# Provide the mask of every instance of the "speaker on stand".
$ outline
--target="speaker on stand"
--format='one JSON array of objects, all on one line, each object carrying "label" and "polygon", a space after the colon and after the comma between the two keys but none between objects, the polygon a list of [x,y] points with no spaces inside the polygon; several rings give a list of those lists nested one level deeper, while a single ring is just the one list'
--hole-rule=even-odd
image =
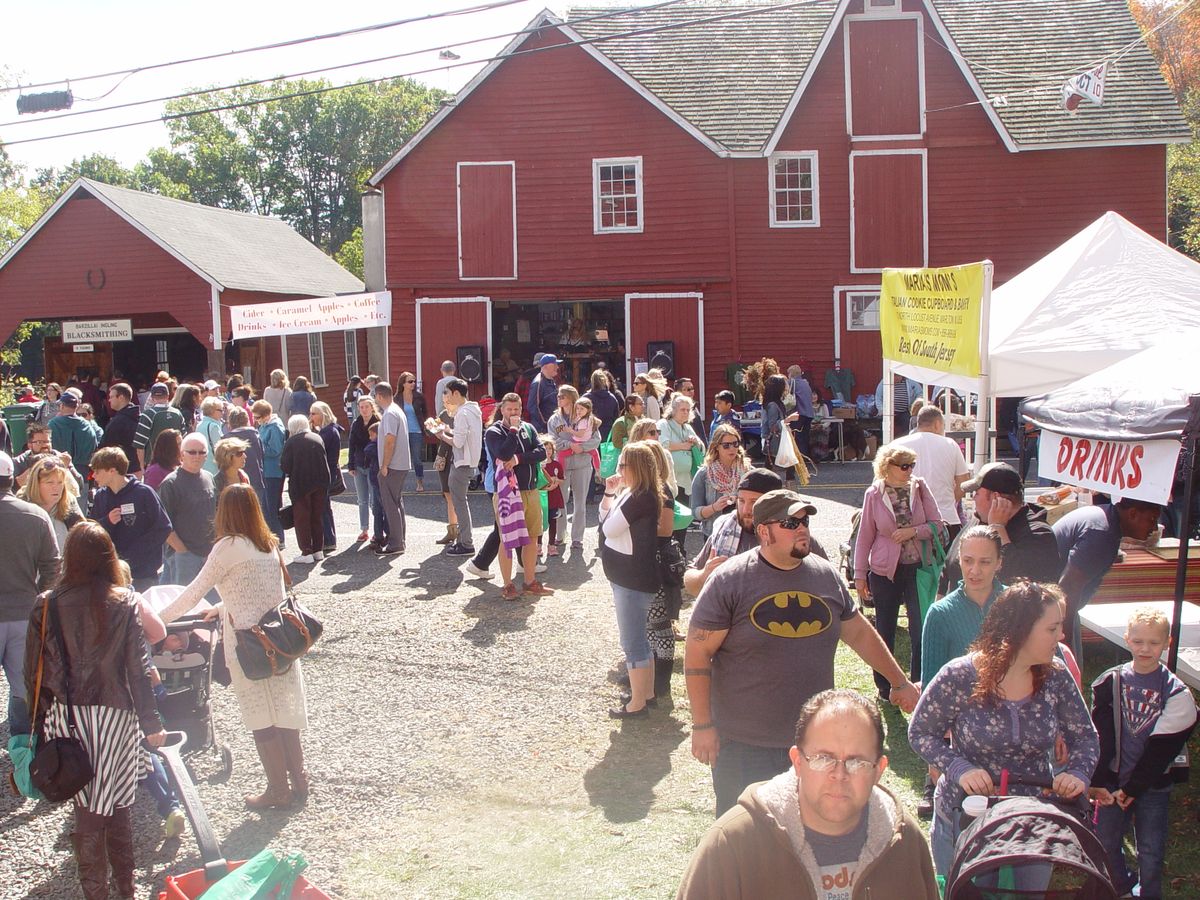
[{"label": "speaker on stand", "polygon": [[480,384],[486,381],[483,347],[479,345],[469,345],[456,348],[457,376],[469,384]]},{"label": "speaker on stand", "polygon": [[671,381],[675,376],[675,345],[673,341],[647,342],[647,358],[649,368],[659,369],[667,380]]}]

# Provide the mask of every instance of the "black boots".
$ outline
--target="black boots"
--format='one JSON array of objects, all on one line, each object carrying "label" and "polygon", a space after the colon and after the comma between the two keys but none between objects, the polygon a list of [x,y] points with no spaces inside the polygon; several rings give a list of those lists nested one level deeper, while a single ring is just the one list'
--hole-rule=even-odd
[{"label": "black boots", "polygon": [[245,800],[246,806],[251,809],[285,808],[292,804],[292,795],[288,781],[288,769],[281,729],[272,727],[252,732],[256,746],[266,776],[267,786],[261,795],[246,795]]},{"label": "black boots", "polygon": [[132,808],[127,806],[115,809],[105,830],[107,855],[120,898],[131,898],[135,897],[132,816]]},{"label": "black boots", "polygon": [[71,839],[75,855],[78,875],[85,900],[108,900],[109,868],[105,847],[105,830],[101,828],[93,831],[71,833]]},{"label": "black boots", "polygon": [[674,659],[662,659],[656,656],[654,660],[655,672],[654,683],[656,699],[663,703],[671,703],[671,678],[673,673]]}]

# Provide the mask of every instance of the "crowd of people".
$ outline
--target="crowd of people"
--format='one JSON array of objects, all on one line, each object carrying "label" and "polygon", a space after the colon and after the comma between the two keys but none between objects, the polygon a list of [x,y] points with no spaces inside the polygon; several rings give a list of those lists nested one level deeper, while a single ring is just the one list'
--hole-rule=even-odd
[{"label": "crowd of people", "polygon": [[[314,565],[339,548],[331,499],[353,486],[361,544],[384,557],[407,551],[405,497],[410,472],[420,493],[428,455],[445,503],[444,555],[461,558],[469,577],[488,580],[497,562],[503,602],[546,596],[554,558],[584,553],[590,503],[598,506],[598,554],[611,595],[627,688],[607,715],[642,720],[669,701],[680,641],[694,758],[711,768],[716,821],[697,849],[679,892],[680,897],[899,896],[883,885],[900,878],[909,896],[934,898],[953,861],[966,797],[996,795],[1002,770],[1018,776],[1010,792],[1092,798],[1115,884],[1159,897],[1170,786],[1182,773],[1175,759],[1196,724],[1190,691],[1160,664],[1168,623],[1152,610],[1135,610],[1126,636],[1134,659],[1095,680],[1090,711],[1081,694],[1077,616],[1117,556],[1122,538],[1144,539],[1156,525],[1162,508],[1132,499],[1083,507],[1050,526],[1011,465],[993,462],[973,477],[937,406],[915,408],[911,433],[877,450],[843,575],[809,529],[822,504],[788,489],[796,468],[776,464],[784,436],[809,456],[821,400],[799,368],[761,378],[761,443],[748,442],[729,390],[715,394],[711,421],[699,417],[693,380],[639,371],[627,396],[604,367],[592,373],[585,392],[559,380],[560,359],[545,353],[522,388],[481,404],[447,360],[431,404],[407,371],[392,385],[374,376],[350,379],[342,399],[348,429],[302,378],[276,370],[261,395],[240,379],[178,385],[165,371],[141,394],[120,381],[108,386],[99,423],[81,416],[82,390],[50,384],[27,429],[28,450],[0,456],[0,530],[11,562],[0,574],[0,651],[9,688],[10,734],[79,735],[96,764],[94,780],[76,798],[72,841],[85,897],[107,897],[109,867],[123,897],[133,889],[129,807],[139,782],[155,797],[168,834],[183,824],[161,766],[143,749],[163,743],[149,649],[164,640],[169,623],[199,607],[229,635],[281,602],[291,582],[282,549],[292,529],[298,565]],[[301,736],[307,722],[302,665],[267,680],[249,680],[226,639],[223,654],[243,723],[253,736],[267,784],[245,804],[255,810],[302,804],[310,791]],[[879,782],[887,766],[880,704],[911,713],[907,739],[930,768],[923,801],[911,812]],[[835,688],[835,653],[842,643],[873,669],[877,698]],[[480,486],[490,496],[490,530],[485,528],[468,495]],[[157,610],[142,595],[157,584],[179,587]],[[1134,828],[1139,867],[1126,866],[1121,838]],[[902,610],[910,633],[906,655],[896,645]],[[687,598],[695,598],[685,635],[677,625]],[[929,843],[914,819],[932,818]],[[942,549],[948,563],[928,576]]]}]

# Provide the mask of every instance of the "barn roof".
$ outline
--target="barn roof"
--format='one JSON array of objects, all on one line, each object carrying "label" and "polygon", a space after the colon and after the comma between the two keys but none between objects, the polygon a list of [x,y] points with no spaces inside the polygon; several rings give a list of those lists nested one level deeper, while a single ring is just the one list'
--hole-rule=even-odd
[{"label": "barn roof", "polygon": [[201,277],[221,290],[226,288],[271,293],[322,296],[363,291],[363,283],[280,219],[208,206],[79,178],[0,260],[0,268],[17,255],[21,247],[72,198],[89,196],[96,198]]},{"label": "barn roof", "polygon": [[[936,27],[926,29],[926,41],[944,42],[982,100],[1003,96],[1008,101],[993,104],[996,121],[1013,148],[1032,149],[1049,145],[1187,140],[1191,134],[1124,0],[926,0]],[[733,151],[760,151],[787,124],[785,113],[839,22],[848,0],[826,0],[774,9],[762,5],[717,6],[700,2],[646,10],[631,9],[619,15],[576,22],[612,9],[577,7],[569,12],[567,25],[707,136]],[[1111,61],[1103,107],[1084,103],[1074,116],[1061,109],[1061,86],[1069,78],[1106,59]]]}]

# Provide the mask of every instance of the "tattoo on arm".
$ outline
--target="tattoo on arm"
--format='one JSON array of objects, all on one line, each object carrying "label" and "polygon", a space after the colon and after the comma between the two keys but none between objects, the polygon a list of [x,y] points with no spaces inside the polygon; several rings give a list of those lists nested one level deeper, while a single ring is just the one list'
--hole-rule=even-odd
[{"label": "tattoo on arm", "polygon": [[712,668],[685,668],[684,671],[685,676],[711,677],[712,673]]},{"label": "tattoo on arm", "polygon": [[713,632],[697,627],[690,627],[687,636],[688,640],[702,643],[708,640]]}]

